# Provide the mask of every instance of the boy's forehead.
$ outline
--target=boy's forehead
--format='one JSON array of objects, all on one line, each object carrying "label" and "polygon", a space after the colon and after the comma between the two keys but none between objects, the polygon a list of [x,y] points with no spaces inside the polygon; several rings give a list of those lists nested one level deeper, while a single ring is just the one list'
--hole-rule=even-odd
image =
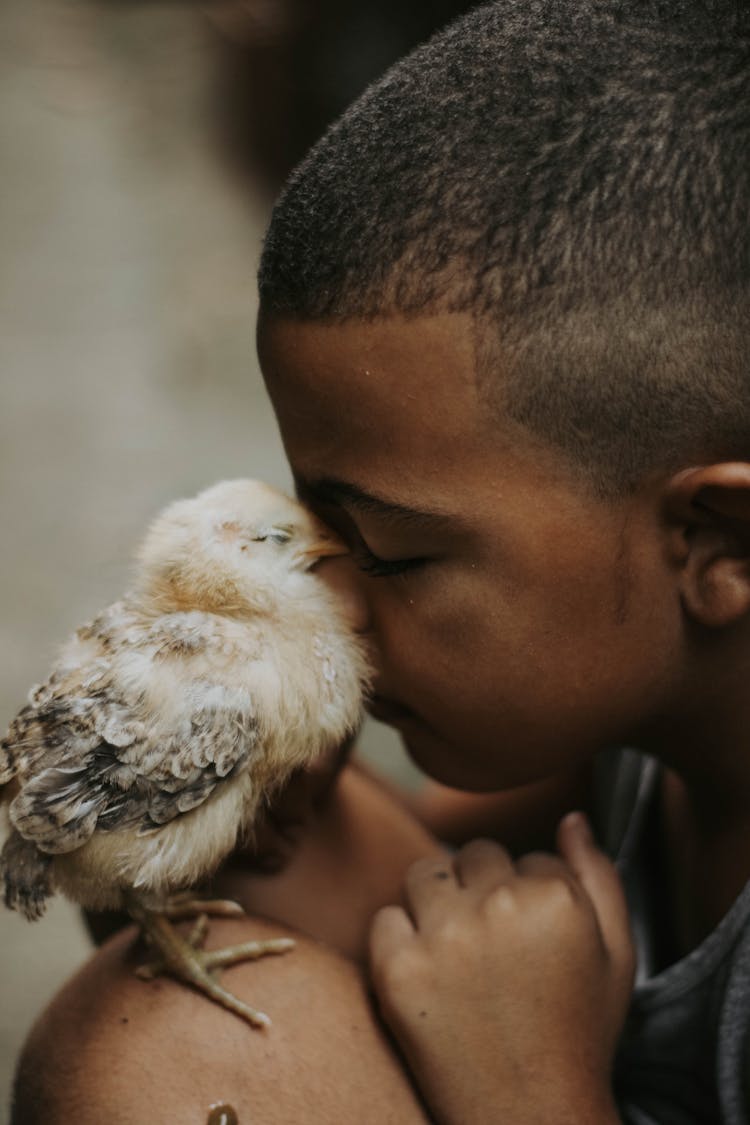
[{"label": "boy's forehead", "polygon": [[261,317],[259,328],[259,357],[292,470],[304,494],[308,485],[333,479],[417,511],[440,511],[454,506],[454,489],[468,470],[468,453],[476,442],[478,403],[471,317],[452,315],[421,317],[384,317],[375,321],[348,321],[341,323],[302,322],[291,319]]},{"label": "boy's forehead", "polygon": [[292,471],[305,497],[329,495],[335,501],[361,506],[384,499],[394,518],[402,518],[393,509],[402,508],[428,519],[447,517],[453,525],[485,521],[490,511],[510,511],[528,503],[568,503],[573,483],[557,452],[531,435],[525,428],[492,412],[477,388],[474,325],[470,315],[447,314],[438,316],[327,323],[260,317],[258,339],[260,361]]},{"label": "boy's forehead", "polygon": [[289,458],[296,476],[306,479],[334,477],[357,482],[408,480],[421,492],[421,478],[439,463],[443,474],[465,457],[466,446],[476,440],[479,406],[475,375],[473,323],[468,315],[450,314],[416,318],[390,317],[371,321],[311,322],[262,317],[259,326],[259,354],[268,389],[276,411]]},{"label": "boy's forehead", "polygon": [[321,495],[334,481],[341,501],[361,506],[372,497],[386,500],[390,509],[403,508],[432,520],[447,515],[454,524],[498,506],[517,504],[520,496],[534,490],[549,493],[561,480],[557,456],[539,446],[520,426],[491,417],[477,389],[474,325],[470,315],[443,314],[434,316],[326,323],[260,317],[258,340],[260,360],[293,473],[304,496]]},{"label": "boy's forehead", "polygon": [[479,406],[476,387],[473,324],[470,316],[447,314],[415,318],[391,317],[368,321],[310,322],[262,317],[259,326],[259,354],[268,389],[285,427],[298,428],[329,417],[336,419],[336,439],[345,443],[348,436],[382,441],[404,426],[411,427],[411,441],[417,445],[428,439],[450,438],[476,427]]},{"label": "boy's forehead", "polygon": [[266,379],[294,376],[304,364],[322,389],[340,389],[344,395],[355,380],[362,390],[369,385],[376,392],[397,393],[400,386],[405,395],[423,389],[428,382],[456,401],[473,397],[475,389],[475,343],[474,322],[470,314],[440,313],[411,317],[396,315],[363,320],[351,319],[340,321],[301,321],[290,318],[270,317],[261,313],[258,333],[260,357]]}]

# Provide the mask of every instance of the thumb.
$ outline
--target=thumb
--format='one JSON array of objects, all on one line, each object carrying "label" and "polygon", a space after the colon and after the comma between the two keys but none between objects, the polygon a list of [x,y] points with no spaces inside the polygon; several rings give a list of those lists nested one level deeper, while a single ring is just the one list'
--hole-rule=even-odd
[{"label": "thumb", "polygon": [[614,963],[626,978],[631,979],[634,971],[634,950],[627,905],[620,877],[613,863],[596,844],[587,819],[583,813],[573,812],[563,818],[558,828],[557,841],[559,851],[574,873],[590,899],[597,917],[604,944]]}]

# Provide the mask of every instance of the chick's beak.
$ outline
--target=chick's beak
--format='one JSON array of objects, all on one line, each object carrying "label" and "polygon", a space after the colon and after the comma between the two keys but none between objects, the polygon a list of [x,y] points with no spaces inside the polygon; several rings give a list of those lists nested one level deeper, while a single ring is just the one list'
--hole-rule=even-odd
[{"label": "chick's beak", "polygon": [[348,549],[342,540],[332,532],[326,532],[313,542],[298,553],[297,557],[302,565],[310,569],[321,559],[329,557],[339,557],[349,554]]}]

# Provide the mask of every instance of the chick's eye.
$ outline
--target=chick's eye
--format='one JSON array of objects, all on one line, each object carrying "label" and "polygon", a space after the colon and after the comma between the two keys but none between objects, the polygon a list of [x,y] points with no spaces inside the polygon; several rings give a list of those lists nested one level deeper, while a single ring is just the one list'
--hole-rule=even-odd
[{"label": "chick's eye", "polygon": [[278,527],[263,528],[254,538],[254,542],[264,542],[269,540],[274,543],[281,545],[286,544],[292,538],[292,533],[290,529]]},{"label": "chick's eye", "polygon": [[269,533],[268,538],[273,542],[280,545],[286,544],[291,539],[291,533],[284,530],[276,530]]}]

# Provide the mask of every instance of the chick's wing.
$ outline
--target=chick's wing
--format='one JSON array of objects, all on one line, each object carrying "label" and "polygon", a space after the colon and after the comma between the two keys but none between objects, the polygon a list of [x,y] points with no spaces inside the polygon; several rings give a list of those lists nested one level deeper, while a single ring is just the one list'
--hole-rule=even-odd
[{"label": "chick's wing", "polygon": [[15,776],[19,791],[10,805],[10,819],[20,834],[48,853],[68,852],[82,845],[95,830],[106,831],[136,827],[146,833],[199,805],[247,762],[258,742],[258,726],[252,696],[235,675],[239,654],[236,638],[227,638],[225,627],[210,614],[195,612],[169,614],[145,623],[120,602],[76,634],[50,679],[33,692],[28,705],[19,713],[0,747],[0,770],[6,778]]}]

